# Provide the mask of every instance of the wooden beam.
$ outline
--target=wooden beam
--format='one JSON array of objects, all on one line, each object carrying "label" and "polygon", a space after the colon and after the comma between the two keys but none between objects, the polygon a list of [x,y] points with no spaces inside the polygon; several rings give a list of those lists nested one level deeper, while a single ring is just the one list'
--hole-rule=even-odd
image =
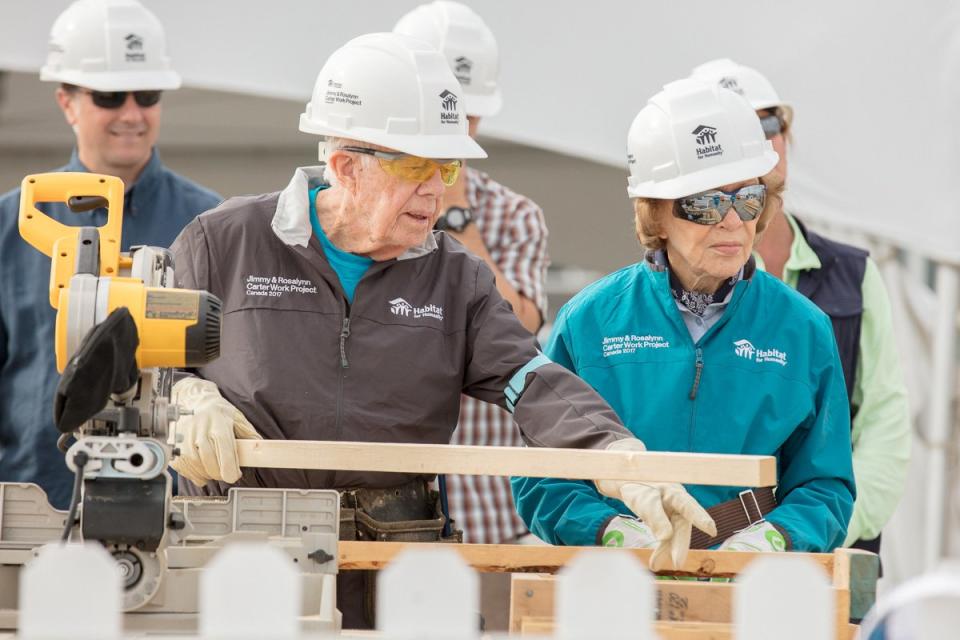
[{"label": "wooden beam", "polygon": [[691,484],[754,487],[774,486],[777,482],[775,457],[767,456],[748,456],[663,452],[638,452],[571,449],[351,442],[262,440],[237,440],[240,466],[250,467],[395,472],[431,475],[441,473],[476,475],[541,477],[593,480],[599,479],[672,482]]},{"label": "wooden beam", "polygon": [[[680,622],[655,622],[654,627],[658,637],[662,640],[732,640],[736,637],[736,631],[730,623]],[[550,617],[530,616],[522,618],[519,622],[517,631],[521,636],[528,635],[548,636],[553,634],[555,630],[554,618]]]},{"label": "wooden beam", "polygon": [[[649,561],[652,549],[616,549],[612,548],[534,545],[503,545],[342,541],[338,545],[339,570],[359,570],[382,569],[392,561],[395,556],[412,544],[420,548],[440,547],[457,551],[469,565],[482,572],[554,573],[584,549],[610,553],[632,553],[646,566]],[[662,575],[710,577],[733,577],[752,561],[763,554],[756,553],[708,550],[691,550],[683,567],[678,570],[658,572]],[[830,554],[803,554],[822,566],[828,576],[832,575],[834,556]]]},{"label": "wooden beam", "polygon": [[[705,622],[728,623],[732,621],[732,604],[734,583],[719,583],[670,580],[657,580],[655,586],[657,591],[656,604],[656,620],[673,622]],[[551,575],[536,575],[514,574],[511,581],[510,612],[510,631],[521,632],[521,620],[531,617],[553,617],[557,578]]]},{"label": "wooden beam", "polygon": [[[734,640],[739,637],[737,631],[731,623],[691,622],[669,622],[659,621],[653,624],[658,637],[662,640]],[[529,616],[520,620],[518,632],[520,636],[527,635],[548,636],[554,633],[555,629],[554,619],[550,617]],[[845,624],[837,640],[856,638],[859,631],[859,626]],[[770,636],[775,639],[777,637],[775,633]]]}]

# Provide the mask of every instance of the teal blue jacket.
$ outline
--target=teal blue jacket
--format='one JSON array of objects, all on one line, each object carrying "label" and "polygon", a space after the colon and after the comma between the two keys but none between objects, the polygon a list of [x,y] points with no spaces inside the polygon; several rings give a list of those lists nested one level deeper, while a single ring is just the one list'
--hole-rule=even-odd
[{"label": "teal blue jacket", "polygon": [[[765,272],[754,272],[752,260],[746,270],[748,276],[737,283],[722,317],[697,343],[693,342],[670,291],[667,271],[649,261],[631,265],[585,288],[560,310],[545,354],[576,373],[598,391],[649,450],[774,455],[778,464],[777,507],[766,518],[785,533],[792,550],[826,552],[843,543],[855,496],[851,456],[849,408],[840,363],[829,318],[805,298]],[[552,544],[595,545],[613,516],[631,513],[622,502],[601,496],[590,482],[557,479],[513,478],[512,487],[518,512],[533,533]],[[744,487],[686,485],[689,492],[706,508],[735,497]]]}]

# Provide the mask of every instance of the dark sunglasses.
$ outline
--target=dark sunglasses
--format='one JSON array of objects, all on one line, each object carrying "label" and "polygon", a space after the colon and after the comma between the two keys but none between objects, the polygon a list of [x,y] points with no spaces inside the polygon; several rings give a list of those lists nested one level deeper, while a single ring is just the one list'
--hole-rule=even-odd
[{"label": "dark sunglasses", "polygon": [[766,188],[763,184],[745,186],[733,192],[727,192],[719,190],[710,190],[675,200],[673,213],[675,217],[702,225],[714,225],[721,222],[732,206],[740,219],[745,222],[756,219],[762,212],[765,204]]},{"label": "dark sunglasses", "polygon": [[778,135],[782,134],[786,128],[786,124],[782,117],[779,113],[775,113],[760,117],[760,122],[765,136],[768,141]]},{"label": "dark sunglasses", "polygon": [[116,109],[121,107],[126,101],[128,93],[132,93],[136,104],[142,108],[151,107],[159,103],[162,93],[160,90],[143,90],[130,92],[124,91],[104,92],[89,90],[84,90],[84,92],[89,94],[94,104],[98,107],[105,109]]}]

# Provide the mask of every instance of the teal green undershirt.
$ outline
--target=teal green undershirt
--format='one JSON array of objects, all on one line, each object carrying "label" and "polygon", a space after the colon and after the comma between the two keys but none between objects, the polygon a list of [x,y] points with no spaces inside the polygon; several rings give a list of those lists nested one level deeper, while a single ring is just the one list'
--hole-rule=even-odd
[{"label": "teal green undershirt", "polygon": [[349,303],[353,303],[355,290],[360,280],[374,261],[370,258],[343,251],[335,246],[326,235],[319,222],[316,206],[316,198],[319,191],[326,189],[328,185],[322,185],[308,190],[310,214],[310,222],[314,232],[319,240],[327,260],[337,275]]}]

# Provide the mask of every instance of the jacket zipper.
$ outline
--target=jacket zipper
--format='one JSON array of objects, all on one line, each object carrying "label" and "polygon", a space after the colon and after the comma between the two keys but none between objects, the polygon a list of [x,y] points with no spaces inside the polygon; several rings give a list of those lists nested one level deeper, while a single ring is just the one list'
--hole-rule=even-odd
[{"label": "jacket zipper", "polygon": [[346,343],[350,333],[350,309],[349,305],[345,305],[344,314],[342,321],[341,330],[339,336],[340,360],[340,365],[338,375],[338,387],[336,405],[335,440],[341,440],[343,402],[344,382],[346,371],[349,367],[349,363],[346,354]]},{"label": "jacket zipper", "polygon": [[696,425],[696,398],[703,370],[703,357],[702,348],[698,347],[696,349],[695,374],[693,384],[689,394],[689,398],[693,403],[691,410],[691,420],[690,429],[688,435],[688,450],[693,452],[693,445],[695,437]]},{"label": "jacket zipper", "polygon": [[696,351],[695,374],[694,380],[689,395],[689,400],[695,400],[703,371],[703,362],[702,349],[697,347]]},{"label": "jacket zipper", "polygon": [[341,369],[345,369],[349,368],[349,363],[346,354],[346,341],[350,335],[350,318],[349,313],[343,317],[340,335],[340,347]]}]

